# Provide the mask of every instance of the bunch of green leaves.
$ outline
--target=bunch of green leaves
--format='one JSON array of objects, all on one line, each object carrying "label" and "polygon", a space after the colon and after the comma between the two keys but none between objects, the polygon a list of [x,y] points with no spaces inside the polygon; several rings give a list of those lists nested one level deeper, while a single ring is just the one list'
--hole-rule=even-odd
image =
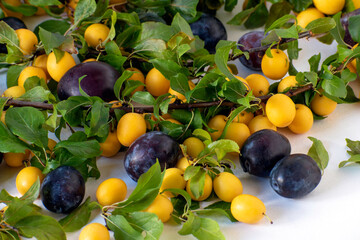
[{"label": "bunch of green leaves", "polygon": [[360,162],[360,141],[354,141],[349,139],[345,139],[347,144],[347,148],[351,149],[346,152],[350,155],[350,158],[339,163],[339,168],[341,168],[345,166],[355,164],[359,164]]},{"label": "bunch of green leaves", "polygon": [[43,9],[47,14],[54,17],[58,17],[62,13],[64,9],[64,8],[60,6],[62,5],[60,1],[56,0],[29,0],[28,3],[23,3],[17,6],[13,6],[12,4],[5,2],[7,1],[2,0],[1,2],[4,7],[9,10],[15,12],[23,14],[25,16],[32,16],[36,14],[39,8]]}]

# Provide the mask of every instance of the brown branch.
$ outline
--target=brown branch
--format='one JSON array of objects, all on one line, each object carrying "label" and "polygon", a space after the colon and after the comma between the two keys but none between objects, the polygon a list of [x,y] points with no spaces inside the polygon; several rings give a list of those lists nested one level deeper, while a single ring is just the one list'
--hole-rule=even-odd
[{"label": "brown branch", "polygon": [[[218,106],[235,107],[236,103],[225,101],[218,100],[218,101],[205,102],[189,103],[173,103],[169,105],[168,109],[172,110],[177,109],[188,109],[205,108],[213,106]],[[53,105],[48,103],[42,102],[20,101],[22,100],[9,99],[5,106],[7,107],[11,106],[18,107],[24,107],[26,106],[33,107],[45,110],[53,110]],[[116,109],[123,110],[127,112],[147,113],[153,112],[154,110],[153,106],[138,106],[134,107],[124,106],[113,108],[109,111],[113,112],[115,108]],[[312,89],[313,89],[313,84],[309,84],[304,86],[291,90],[285,93],[287,96],[291,97]],[[269,94],[267,95],[256,98],[262,102],[266,102],[273,94]],[[252,103],[258,103],[259,101],[254,100]]]}]

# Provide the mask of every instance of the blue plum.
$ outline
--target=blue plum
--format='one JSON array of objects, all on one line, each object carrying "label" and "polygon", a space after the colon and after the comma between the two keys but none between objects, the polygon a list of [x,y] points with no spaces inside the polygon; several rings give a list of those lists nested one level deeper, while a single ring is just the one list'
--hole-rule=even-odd
[{"label": "blue plum", "polygon": [[[262,31],[252,31],[247,33],[240,37],[239,41],[238,39],[238,44],[242,44],[239,47],[240,50],[245,51],[254,48],[260,47],[261,45],[261,40],[264,39],[264,32]],[[247,58],[245,56],[241,56],[239,59],[242,64],[246,67],[253,70],[258,71],[262,70],[261,69],[261,64],[262,58],[265,53],[265,51],[258,51],[260,52],[255,52],[249,53],[249,59],[245,59]]]},{"label": "blue plum", "polygon": [[190,24],[193,34],[199,36],[199,38],[203,40],[205,44],[205,49],[207,49],[211,54],[215,53],[217,43],[221,40],[227,40],[227,33],[225,28],[221,21],[215,17],[207,14],[203,14],[198,20]]},{"label": "blue plum", "polygon": [[273,130],[268,129],[264,129],[256,132],[251,135],[244,143],[241,149],[240,153],[240,163],[244,171],[256,176],[263,177],[269,177],[271,171],[274,166],[278,161],[287,156],[290,155],[291,150],[291,146],[289,140],[283,135]]},{"label": "blue plum", "polygon": [[299,198],[304,196],[308,194],[314,190],[320,182],[321,178],[321,171],[317,164],[310,156],[303,154],[293,154],[284,158],[277,163],[272,170],[270,174],[270,184],[273,189],[281,196],[288,198]]},{"label": "blue plum", "polygon": [[57,213],[69,213],[78,207],[82,201],[84,197],[85,191],[85,183],[84,179],[78,170],[72,167],[68,166],[60,166],[48,174],[47,174],[42,183],[40,191],[40,195],[43,205],[50,211]]},{"label": "blue plum", "polygon": [[130,146],[125,155],[125,159],[124,163],[127,174],[135,181],[152,166],[158,160],[162,169],[167,168],[175,167],[181,151],[178,143],[166,134],[158,131],[153,131],[144,134],[134,141]]}]

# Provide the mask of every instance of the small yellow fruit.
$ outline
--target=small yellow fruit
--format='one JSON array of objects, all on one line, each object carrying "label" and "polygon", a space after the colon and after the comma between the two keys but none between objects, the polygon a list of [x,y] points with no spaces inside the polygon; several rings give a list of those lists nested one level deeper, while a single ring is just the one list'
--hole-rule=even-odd
[{"label": "small yellow fruit", "polygon": [[169,198],[174,197],[174,194],[168,191],[162,192],[166,189],[174,188],[177,189],[184,189],[186,185],[186,182],[184,178],[184,171],[179,169],[180,168],[170,168],[166,169],[162,184],[160,188],[160,193],[163,192],[163,193],[162,194]]},{"label": "small yellow fruit", "polygon": [[203,192],[203,194],[197,198],[194,196],[190,188],[191,180],[187,181],[186,190],[189,194],[192,200],[197,201],[202,201],[208,198],[211,194],[213,186],[213,182],[211,178],[207,173],[205,176],[205,182]]},{"label": "small yellow fruit", "polygon": [[166,222],[171,219],[171,215],[174,209],[172,204],[170,200],[166,197],[160,194],[155,198],[155,199],[152,204],[145,209],[144,212],[146,212],[155,213],[162,222]]},{"label": "small yellow fruit", "polygon": [[108,229],[103,225],[99,223],[91,223],[87,225],[81,230],[79,237],[79,240],[110,240],[110,234]]},{"label": "small yellow fruit", "polygon": [[264,217],[266,212],[266,208],[263,202],[258,198],[254,196],[246,194],[241,194],[236,197],[232,200],[230,209],[232,214],[237,221],[242,222],[250,224],[254,224],[258,222]]},{"label": "small yellow fruit", "polygon": [[235,141],[238,145],[240,149],[246,140],[251,134],[249,129],[248,126],[243,123],[232,122],[229,126],[225,135],[225,139],[229,139]]},{"label": "small yellow fruit", "polygon": [[223,172],[218,175],[215,178],[213,182],[214,186],[214,190],[217,196],[223,201],[228,202],[230,202],[237,196],[243,193],[243,187],[241,182],[234,174],[227,172]]},{"label": "small yellow fruit", "polygon": [[271,123],[267,117],[268,116],[261,115],[257,115],[249,122],[248,126],[251,134],[252,134],[257,131],[264,129],[270,129],[276,131],[277,131],[277,127],[273,124]]},{"label": "small yellow fruit", "polygon": [[283,78],[280,82],[278,86],[277,90],[279,93],[282,92],[289,90],[289,88],[296,87],[296,86],[298,83],[296,79],[296,76],[288,76],[284,78]]},{"label": "small yellow fruit", "polygon": [[33,64],[34,67],[37,67],[42,69],[46,75],[47,76],[46,80],[50,79],[51,77],[48,72],[47,69],[47,62],[48,56],[45,54],[41,55],[40,55],[35,58]]},{"label": "small yellow fruit", "polygon": [[183,158],[179,159],[175,167],[183,171],[185,171],[187,167],[191,165],[192,162],[185,157],[181,157]]},{"label": "small yellow fruit", "polygon": [[15,31],[18,37],[19,41],[19,46],[21,50],[24,55],[29,55],[35,51],[36,49],[36,45],[38,44],[38,40],[36,36],[31,30],[25,29],[17,29]]},{"label": "small yellow fruit", "polygon": [[246,81],[247,81],[249,85],[251,90],[252,90],[255,97],[259,97],[268,94],[270,85],[268,81],[263,75],[257,74],[252,74],[247,77],[246,76]]},{"label": "small yellow fruit", "polygon": [[278,49],[271,49],[272,58],[268,57],[265,53],[262,60],[261,67],[263,74],[267,77],[271,79],[276,80],[280,79],[285,76],[288,71],[289,67],[289,60],[287,56],[282,50]]},{"label": "small yellow fruit", "polygon": [[5,90],[3,94],[4,97],[12,98],[16,98],[21,97],[24,93],[25,95],[25,88],[21,86],[15,86],[11,87]]},{"label": "small yellow fruit", "polygon": [[26,149],[25,152],[26,153],[4,153],[4,155],[3,157],[7,165],[11,167],[19,167],[24,166],[23,161],[28,160],[28,159],[30,155],[30,151]]},{"label": "small yellow fruit", "polygon": [[[145,77],[141,71],[139,69],[135,68],[129,68],[125,70],[131,71],[133,72],[132,76],[127,80],[140,81],[141,83],[145,83]],[[142,85],[140,86],[139,86],[132,92],[132,96],[135,92],[139,91],[142,91],[144,88],[144,86]]]},{"label": "small yellow fruit", "polygon": [[24,87],[25,82],[28,78],[36,76],[45,81],[47,78],[46,73],[42,70],[44,69],[37,67],[29,66],[25,68],[21,71],[21,72],[18,79],[18,86]]},{"label": "small yellow fruit", "polygon": [[272,96],[271,96],[267,102],[266,105],[266,113],[269,120],[269,121],[277,127],[285,127],[289,126],[294,119],[295,118],[296,110],[295,105],[291,98],[284,94],[276,94]]},{"label": "small yellow fruit", "polygon": [[43,180],[45,176],[43,174],[40,169],[36,168],[37,167],[29,166],[31,167],[26,167],[21,170],[18,174],[16,178],[16,187],[18,191],[21,195],[24,195],[36,181],[39,177],[40,182],[40,184]]},{"label": "small yellow fruit", "polygon": [[297,104],[295,105],[296,109],[296,114],[294,119],[290,125],[288,127],[292,132],[298,134],[302,134],[310,130],[313,124],[313,116],[312,111],[305,105],[301,104]]},{"label": "small yellow fruit", "polygon": [[90,47],[97,47],[99,44],[103,44],[104,42],[107,38],[109,34],[110,30],[105,24],[97,23],[91,25],[85,30],[84,37],[85,40]]},{"label": "small yellow fruit", "polygon": [[316,94],[312,100],[310,106],[313,112],[321,116],[326,116],[330,114],[336,109],[337,103],[323,95],[321,95],[318,93],[316,93]]},{"label": "small yellow fruit", "polygon": [[313,0],[313,3],[318,10],[323,13],[328,15],[332,15],[337,13],[341,11],[344,8],[345,4],[345,0],[330,0],[332,1],[326,0]]},{"label": "small yellow fruit", "polygon": [[117,136],[120,143],[124,146],[129,147],[137,138],[146,133],[146,122],[142,115],[141,114],[133,113],[127,113],[123,116],[122,116],[117,126]]},{"label": "small yellow fruit", "polygon": [[76,65],[75,61],[71,54],[67,53],[69,52],[64,52],[63,56],[57,63],[56,58],[56,57],[54,52],[53,52],[49,54],[47,62],[47,69],[50,75],[55,81],[59,82],[62,77],[68,70]]},{"label": "small yellow fruit", "polygon": [[154,68],[150,70],[147,75],[145,81],[146,88],[149,93],[154,96],[157,97],[162,95],[168,93],[168,92],[170,88],[170,81],[165,78],[161,73],[160,71],[155,68]]},{"label": "small yellow fruit", "polygon": [[190,137],[186,139],[185,140],[183,143],[186,147],[187,154],[193,158],[194,158],[198,157],[199,153],[204,150],[205,146],[203,142],[199,139],[195,137]]},{"label": "small yellow fruit", "polygon": [[211,136],[213,141],[216,141],[221,135],[226,124],[227,118],[225,115],[215,115],[213,118],[212,117],[208,123],[208,127],[214,130],[217,130],[214,132],[209,132],[210,136]]},{"label": "small yellow fruit", "polygon": [[106,206],[111,205],[115,203],[123,201],[125,199],[127,192],[127,186],[123,180],[118,178],[111,178],[102,182],[98,187],[96,192],[96,196],[97,200],[102,206]]},{"label": "small yellow fruit", "polygon": [[117,137],[117,132],[115,131],[113,132],[109,132],[109,133],[105,141],[101,143],[100,144],[100,149],[102,152],[102,154],[101,155],[105,157],[111,157],[117,154],[119,151],[121,147],[121,145]]},{"label": "small yellow fruit", "polygon": [[298,25],[302,27],[302,28],[306,28],[307,25],[311,22],[317,19],[325,17],[324,14],[317,9],[315,8],[309,8],[299,13],[297,16]]}]

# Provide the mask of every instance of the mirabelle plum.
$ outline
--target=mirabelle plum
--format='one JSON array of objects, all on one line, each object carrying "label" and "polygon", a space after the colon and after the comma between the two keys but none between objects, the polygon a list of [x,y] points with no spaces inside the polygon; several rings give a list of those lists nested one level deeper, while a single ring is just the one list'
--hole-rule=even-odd
[{"label": "mirabelle plum", "polygon": [[179,169],[180,168],[169,168],[165,170],[165,173],[162,184],[160,188],[160,192],[167,197],[172,198],[170,197],[174,197],[174,194],[170,192],[167,191],[163,192],[166,188],[167,189],[173,188],[180,189],[184,189],[186,185],[186,182],[184,178],[184,171]]},{"label": "mirabelle plum", "polygon": [[122,179],[116,178],[109,178],[101,183],[98,187],[96,193],[96,197],[98,202],[103,206],[108,206],[118,202],[120,202],[124,200],[126,196],[127,192],[127,187],[125,183]]},{"label": "mirabelle plum", "polygon": [[326,0],[313,0],[313,3],[318,10],[323,13],[329,15],[331,15],[335,14],[339,12],[344,8],[345,4],[345,0],[334,0],[330,1]]},{"label": "mirabelle plum", "polygon": [[166,197],[160,194],[159,194],[155,199],[152,204],[145,209],[144,212],[148,212],[155,213],[159,218],[162,222],[166,222],[169,220],[170,220],[172,212],[174,211],[173,206],[170,200]]},{"label": "mirabelle plum", "polygon": [[294,119],[290,125],[287,127],[294,133],[301,134],[306,132],[310,130],[313,124],[313,116],[312,111],[305,105],[301,104],[297,104],[295,105],[296,109],[296,114]]},{"label": "mirabelle plum", "polygon": [[[12,11],[4,7],[3,4],[2,5],[0,1],[0,6],[4,13],[5,17],[15,17],[21,19],[23,16],[23,14],[19,12]],[[21,5],[21,0],[4,0],[4,2],[12,6],[17,7]]]},{"label": "mirabelle plum", "polygon": [[210,195],[212,191],[213,186],[213,182],[211,178],[207,173],[205,176],[205,182],[204,186],[203,193],[200,197],[196,198],[191,191],[190,186],[191,182],[191,178],[188,182],[187,180],[186,190],[189,194],[192,200],[197,201],[202,201],[208,198]]},{"label": "mirabelle plum", "polygon": [[155,68],[154,68],[150,70],[147,75],[145,81],[146,88],[149,93],[154,96],[157,97],[161,95],[165,94],[169,91],[170,87],[170,81],[165,78],[161,73],[160,71]]},{"label": "mirabelle plum", "polygon": [[127,113],[123,116],[122,116],[117,126],[117,136],[120,143],[124,146],[129,147],[137,138],[146,133],[146,122],[142,115],[141,114],[133,113]]},{"label": "mirabelle plum", "polygon": [[179,159],[175,167],[183,171],[185,171],[187,167],[191,165],[192,161],[189,160],[185,157],[183,157]]},{"label": "mirabelle plum", "polygon": [[91,223],[87,225],[81,230],[79,237],[79,240],[110,240],[110,234],[108,229],[103,225],[99,223]]},{"label": "mirabelle plum", "polygon": [[2,111],[1,116],[1,121],[5,126],[5,119],[6,111]]},{"label": "mirabelle plum", "polygon": [[190,137],[184,140],[183,145],[185,145],[187,150],[187,154],[193,158],[194,158],[198,157],[199,153],[204,150],[205,146],[203,142],[199,139],[195,137]]},{"label": "mirabelle plum", "polygon": [[102,154],[101,155],[105,157],[111,157],[117,154],[119,151],[121,147],[121,145],[117,137],[117,133],[116,131],[112,132],[110,131],[105,141],[101,143],[99,143],[100,145],[100,149],[102,152]]},{"label": "mirabelle plum", "polygon": [[317,9],[315,8],[307,8],[307,9],[299,13],[297,16],[298,25],[304,28],[311,22],[317,19],[325,17],[324,14]]},{"label": "mirabelle plum", "polygon": [[227,172],[222,172],[216,176],[213,182],[214,188],[214,190],[217,196],[223,201],[228,202],[230,202],[237,196],[243,193],[243,187],[241,182],[234,174]]},{"label": "mirabelle plum", "polygon": [[216,130],[215,132],[209,133],[212,138],[214,141],[218,139],[221,135],[226,124],[227,118],[226,116],[222,115],[215,115],[213,118],[212,117],[208,123],[208,127],[214,130]]},{"label": "mirabelle plum", "polygon": [[[139,69],[135,68],[128,68],[125,70],[132,71],[133,73],[133,75],[127,80],[140,81],[141,83],[145,83],[145,77],[141,71]],[[131,93],[133,94],[138,91],[142,91],[144,88],[144,86],[142,85],[138,87]]]},{"label": "mirabelle plum", "polygon": [[287,91],[289,88],[296,87],[296,86],[298,83],[296,80],[296,76],[288,76],[284,78],[283,78],[279,83],[277,90],[279,93]]},{"label": "mirabelle plum", "polygon": [[271,79],[276,80],[280,79],[285,76],[288,71],[289,67],[289,60],[287,56],[282,50],[278,49],[271,49],[271,53],[273,57],[271,58],[265,54],[262,59],[261,66],[262,71],[265,76]]},{"label": "mirabelle plum", "polygon": [[268,94],[270,85],[268,81],[263,75],[257,74],[252,74],[245,78],[248,83],[250,87],[250,88],[253,92],[254,96],[257,97],[262,96]]},{"label": "mirabelle plum", "polygon": [[354,5],[355,9],[359,9],[360,7],[360,0],[352,0],[352,1]]},{"label": "mirabelle plum", "polygon": [[58,82],[59,82],[62,77],[68,70],[76,65],[75,61],[71,54],[67,53],[69,52],[64,52],[64,54],[62,58],[57,62],[56,57],[54,52],[53,52],[49,54],[47,62],[47,68],[48,72],[52,78],[53,79]]},{"label": "mirabelle plum", "polygon": [[43,70],[47,77],[46,80],[50,79],[51,77],[48,72],[47,69],[47,63],[48,55],[44,54],[42,55],[40,55],[35,58],[33,62],[33,66],[36,67],[41,68]]},{"label": "mirabelle plum", "polygon": [[11,167],[19,167],[24,166],[23,161],[28,160],[29,156],[30,156],[30,152],[29,150],[25,150],[25,153],[13,153],[7,152],[9,153],[4,153],[4,155],[3,157],[7,165]]},{"label": "mirabelle plum", "polygon": [[15,30],[19,40],[19,46],[21,50],[24,55],[28,55],[32,53],[36,50],[36,45],[38,44],[38,40],[36,36],[31,30],[21,28],[23,29],[19,29]]},{"label": "mirabelle plum", "polygon": [[34,76],[39,77],[39,78],[44,80],[44,82],[47,78],[46,74],[43,70],[42,68],[31,66],[27,66],[29,67],[24,68],[21,72],[18,79],[18,86],[24,87],[25,81],[29,78]]},{"label": "mirabelle plum", "polygon": [[296,111],[295,104],[292,100],[291,98],[284,94],[276,94],[272,96],[271,96],[267,102],[266,105],[266,113],[269,120],[269,121],[277,127],[285,127],[289,126],[294,119],[295,117]]},{"label": "mirabelle plum", "polygon": [[334,101],[323,95],[321,95],[318,93],[316,93],[316,94],[312,100],[310,106],[313,112],[321,116],[326,116],[332,113],[335,109],[337,105],[338,104]]},{"label": "mirabelle plum", "polygon": [[237,115],[234,119],[233,121],[236,122],[243,123],[247,125],[248,125],[250,121],[254,118],[254,114],[251,112],[243,111]]},{"label": "mirabelle plum", "polygon": [[182,123],[175,119],[171,118],[167,118],[164,120],[180,125],[182,125]]},{"label": "mirabelle plum", "polygon": [[264,129],[271,129],[275,131],[277,131],[277,127],[271,123],[267,117],[268,116],[261,115],[257,115],[249,122],[248,126],[251,134],[252,134],[257,131]]},{"label": "mirabelle plum", "polygon": [[236,220],[237,219],[240,222],[248,223],[249,224],[253,224],[258,222],[264,217],[266,212],[266,208],[263,202],[258,198],[254,196],[246,194],[241,194],[236,197],[232,200],[230,209],[232,214]]},{"label": "mirabelle plum", "polygon": [[30,166],[22,169],[18,174],[16,178],[16,187],[18,191],[21,195],[24,195],[36,181],[39,177],[40,183],[41,183],[45,177],[41,170],[35,167],[31,166]]},{"label": "mirabelle plum", "polygon": [[9,88],[4,91],[3,96],[5,97],[12,98],[16,98],[21,97],[24,93],[25,95],[25,88],[21,86],[13,86]]},{"label": "mirabelle plum", "polygon": [[248,126],[243,123],[232,122],[229,126],[225,135],[225,139],[229,139],[235,141],[238,145],[240,149],[246,140],[251,134],[249,129]]},{"label": "mirabelle plum", "polygon": [[94,58],[89,58],[87,59],[86,59],[82,62],[85,63],[87,62],[98,61]]},{"label": "mirabelle plum", "polygon": [[91,24],[91,25],[85,29],[84,38],[88,45],[88,46],[96,48],[99,45],[104,43],[104,42],[107,38],[109,34],[110,30],[105,24],[99,23]]}]

